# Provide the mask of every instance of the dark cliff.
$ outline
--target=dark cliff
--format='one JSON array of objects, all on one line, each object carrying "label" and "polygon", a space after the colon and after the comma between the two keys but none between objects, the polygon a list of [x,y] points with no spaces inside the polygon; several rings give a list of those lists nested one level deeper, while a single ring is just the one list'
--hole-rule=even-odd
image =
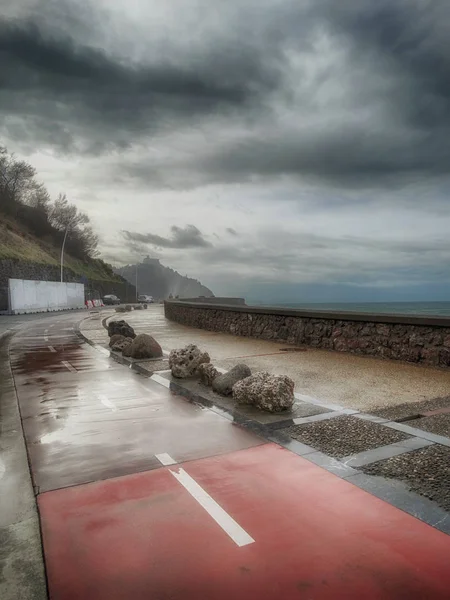
[{"label": "dark cliff", "polygon": [[138,293],[151,295],[157,300],[168,298],[169,295],[182,297],[194,297],[201,296],[214,297],[213,292],[198,281],[181,275],[172,269],[161,265],[158,259],[145,258],[143,262],[136,265],[128,265],[124,267],[114,269],[115,273],[125,278],[130,284],[135,285],[137,276],[137,283]]}]

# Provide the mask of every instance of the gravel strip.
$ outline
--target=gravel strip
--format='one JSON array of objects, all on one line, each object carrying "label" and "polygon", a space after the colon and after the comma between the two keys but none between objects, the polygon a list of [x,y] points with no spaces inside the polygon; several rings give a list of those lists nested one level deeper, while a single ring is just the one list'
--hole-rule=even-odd
[{"label": "gravel strip", "polygon": [[340,458],[374,448],[401,441],[412,437],[404,433],[390,429],[375,423],[344,415],[327,420],[292,426],[282,430],[293,438],[327,454],[334,457]]},{"label": "gravel strip", "polygon": [[[447,414],[435,415],[418,419],[412,420],[405,423],[406,424],[416,428],[424,430],[439,435],[450,437],[450,413],[445,413]],[[450,464],[449,469],[450,471]]]},{"label": "gravel strip", "polygon": [[368,474],[398,479],[409,485],[412,490],[434,501],[446,511],[450,511],[450,475],[449,471],[450,459],[450,448],[439,445],[434,445],[429,447],[410,452],[365,466],[360,469]]},{"label": "gravel strip", "polygon": [[[394,420],[423,412],[437,409],[450,407],[450,397],[443,397],[441,398],[435,398],[430,400],[411,403],[406,403],[395,406],[381,408],[370,410],[371,414],[392,420]],[[411,425],[415,427],[412,420]]]}]

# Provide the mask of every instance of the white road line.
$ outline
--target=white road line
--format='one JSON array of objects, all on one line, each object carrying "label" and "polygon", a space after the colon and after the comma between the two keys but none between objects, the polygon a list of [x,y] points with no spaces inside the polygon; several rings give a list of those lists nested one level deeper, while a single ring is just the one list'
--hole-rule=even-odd
[{"label": "white road line", "polygon": [[56,353],[56,349],[52,346],[48,346],[48,348],[50,351],[51,352]]},{"label": "white road line", "polygon": [[98,397],[103,405],[115,412],[117,411],[117,407],[116,406],[106,395],[102,394],[98,394]]},{"label": "white road line", "polygon": [[256,542],[226,511],[188,474],[181,468],[177,472],[170,470],[170,472],[210,515],[216,522],[229,536],[240,547]]},{"label": "white road line", "polygon": [[49,326],[50,328],[54,327],[54,324],[52,324]]},{"label": "white road line", "polygon": [[49,341],[48,334],[48,329],[45,329],[44,332],[44,341],[47,342]]},{"label": "white road line", "polygon": [[61,362],[69,371],[77,373],[77,369],[70,364],[69,362],[65,361],[61,361]]},{"label": "white road line", "polygon": [[169,454],[165,453],[160,453],[162,454],[156,454],[155,457],[160,462],[165,466],[176,464],[177,464],[177,460],[176,462]]}]

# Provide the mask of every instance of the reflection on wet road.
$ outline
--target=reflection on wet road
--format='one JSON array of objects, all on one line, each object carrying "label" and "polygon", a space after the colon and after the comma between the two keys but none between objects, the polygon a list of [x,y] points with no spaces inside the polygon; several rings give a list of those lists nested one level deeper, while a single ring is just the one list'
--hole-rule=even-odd
[{"label": "reflection on wet road", "polygon": [[310,597],[319,600],[342,598],[388,599],[409,598],[447,599],[450,580],[448,567],[449,537],[288,450],[262,440],[211,410],[187,402],[164,387],[116,363],[79,339],[74,326],[80,315],[58,315],[53,318],[38,320],[16,334],[11,343],[10,356],[39,509],[48,583],[51,600],[163,600],[289,599]]},{"label": "reflection on wet road", "polygon": [[186,402],[163,387],[132,372],[99,353],[81,341],[74,326],[79,317],[65,315],[56,317],[49,326],[49,320],[34,323],[16,335],[12,343],[10,353],[34,483],[40,492],[159,467],[161,463],[155,458],[155,454],[168,453],[179,462],[257,445],[261,440],[231,424],[225,419],[208,410]]}]

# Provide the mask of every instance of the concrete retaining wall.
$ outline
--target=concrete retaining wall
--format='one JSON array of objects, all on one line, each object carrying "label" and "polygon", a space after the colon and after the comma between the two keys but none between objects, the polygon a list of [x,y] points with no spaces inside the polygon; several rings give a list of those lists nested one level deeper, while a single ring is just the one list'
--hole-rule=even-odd
[{"label": "concrete retaining wall", "polygon": [[81,309],[85,307],[84,292],[84,285],[77,283],[63,283],[59,282],[10,279],[9,284],[10,310],[14,314],[41,312],[74,309]]},{"label": "concrete retaining wall", "polygon": [[231,334],[275,341],[286,344],[311,346],[312,347],[399,360],[435,366],[450,367],[450,318],[442,317],[421,317],[394,315],[296,310],[265,307],[255,307],[190,303],[185,301],[171,301],[165,301],[165,317],[182,324],[212,331],[226,332]]},{"label": "concrete retaining wall", "polygon": [[[49,281],[60,282],[60,269],[59,265],[55,266],[9,259],[0,260],[0,312],[7,312],[9,308],[8,293],[8,282],[9,278],[39,281]],[[121,298],[123,302],[133,302],[136,298],[136,292],[135,287],[125,281],[96,280],[92,279],[84,280],[70,269],[65,267],[64,270],[64,281],[71,283],[85,283],[85,300],[97,298],[101,298],[107,294],[114,294]]]}]

